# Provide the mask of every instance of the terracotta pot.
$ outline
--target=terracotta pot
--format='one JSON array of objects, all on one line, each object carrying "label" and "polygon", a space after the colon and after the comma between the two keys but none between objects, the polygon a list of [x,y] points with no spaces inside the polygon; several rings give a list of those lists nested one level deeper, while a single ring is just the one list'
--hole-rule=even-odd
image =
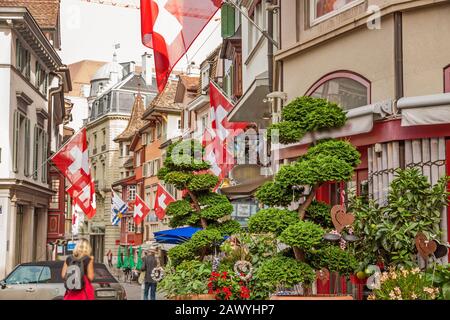
[{"label": "terracotta pot", "polygon": [[348,295],[319,294],[320,295],[309,295],[305,296],[297,295],[287,295],[289,296],[283,295],[275,295],[270,298],[270,300],[354,300],[352,296]]},{"label": "terracotta pot", "polygon": [[215,295],[211,294],[189,294],[187,295],[179,295],[174,297],[173,300],[215,300]]}]

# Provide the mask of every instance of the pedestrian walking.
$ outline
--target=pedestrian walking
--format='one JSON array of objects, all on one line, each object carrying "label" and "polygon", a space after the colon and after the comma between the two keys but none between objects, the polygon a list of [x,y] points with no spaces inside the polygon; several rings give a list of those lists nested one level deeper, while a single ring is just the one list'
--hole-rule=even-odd
[{"label": "pedestrian walking", "polygon": [[143,265],[141,271],[145,271],[144,286],[144,300],[149,300],[148,294],[150,290],[150,300],[156,300],[156,293],[157,285],[156,281],[152,279],[151,274],[153,270],[158,265],[156,255],[155,257],[156,251],[153,249],[151,249],[147,252],[145,252],[145,256],[143,260]]},{"label": "pedestrian walking", "polygon": [[113,266],[113,265],[112,261],[113,257],[112,251],[110,249],[107,254],[108,265],[111,270]]},{"label": "pedestrian walking", "polygon": [[84,239],[78,240],[78,242],[71,256],[67,257],[62,269],[61,273],[66,289],[64,300],[94,300],[95,296],[93,287],[91,283],[94,279],[94,257],[91,256],[92,250],[91,246],[88,240]]}]

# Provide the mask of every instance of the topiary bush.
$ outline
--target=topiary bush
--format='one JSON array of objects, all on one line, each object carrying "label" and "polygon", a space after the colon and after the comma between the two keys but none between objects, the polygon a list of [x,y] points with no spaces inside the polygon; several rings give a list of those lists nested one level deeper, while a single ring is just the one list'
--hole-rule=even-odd
[{"label": "topiary bush", "polygon": [[198,141],[190,139],[173,143],[167,149],[167,155],[164,161],[164,167],[159,170],[158,175],[159,179],[167,183],[173,184],[178,190],[187,192],[183,199],[173,202],[167,208],[166,213],[170,218],[170,227],[176,227],[188,225],[204,228],[192,236],[192,238],[183,244],[169,250],[169,257],[175,266],[185,260],[201,259],[223,240],[227,236],[238,231],[240,225],[235,222],[230,222],[228,217],[233,211],[233,207],[227,198],[211,191],[218,184],[218,177],[204,172],[211,167],[209,163],[204,161],[204,149]]},{"label": "topiary bush", "polygon": [[298,221],[298,222],[289,226],[282,232],[278,238],[282,242],[290,246],[298,248],[302,250],[310,250],[321,243],[323,239],[324,231],[320,226],[312,222],[308,221]]},{"label": "topiary bush", "polygon": [[254,215],[249,218],[248,225],[249,231],[253,233],[273,233],[277,235],[281,234],[287,227],[298,222],[297,213],[293,211],[273,208],[263,209],[259,211]]},{"label": "topiary bush", "polygon": [[328,245],[320,249],[313,251],[309,253],[309,258],[313,267],[317,269],[326,268],[331,272],[337,272],[342,275],[348,275],[353,274],[357,269],[358,271],[359,264],[354,255],[348,251],[342,250],[339,246],[333,245]]},{"label": "topiary bush", "polygon": [[323,202],[316,201],[312,201],[311,205],[307,208],[306,215],[305,219],[313,222],[321,226],[325,229],[333,229],[334,227],[330,216],[331,206]]}]

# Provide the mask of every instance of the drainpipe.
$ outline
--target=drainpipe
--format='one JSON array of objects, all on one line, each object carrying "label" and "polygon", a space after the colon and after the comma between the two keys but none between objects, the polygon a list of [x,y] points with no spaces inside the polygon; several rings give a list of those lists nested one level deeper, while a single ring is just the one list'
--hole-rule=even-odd
[{"label": "drainpipe", "polygon": [[[273,45],[271,41],[268,41],[268,51],[267,55],[268,59],[268,74],[269,92],[273,92]],[[273,39],[273,19],[274,15],[273,10],[274,9],[268,8],[268,26],[267,30],[269,37]],[[273,0],[266,0],[266,5],[272,6],[273,4]]]},{"label": "drainpipe", "polygon": [[[58,85],[56,88],[52,88],[49,90],[48,105],[48,112],[49,116],[47,126],[48,141],[47,142],[47,157],[48,159],[51,155],[51,146],[52,136],[53,114],[53,97],[62,92],[63,90],[63,80],[61,75],[55,72],[50,72],[50,73],[58,78]],[[47,167],[47,181],[50,181],[50,165],[48,162]]]}]

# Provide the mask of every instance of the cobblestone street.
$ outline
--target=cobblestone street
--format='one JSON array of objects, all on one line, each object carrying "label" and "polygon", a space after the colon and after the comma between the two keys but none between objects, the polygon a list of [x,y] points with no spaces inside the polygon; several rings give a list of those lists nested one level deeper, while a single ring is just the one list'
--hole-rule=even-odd
[{"label": "cobblestone street", "polygon": [[[139,284],[135,283],[121,283],[125,289],[127,294],[127,300],[142,300],[143,298],[143,289]],[[165,300],[164,296],[157,292],[157,300]]]}]

